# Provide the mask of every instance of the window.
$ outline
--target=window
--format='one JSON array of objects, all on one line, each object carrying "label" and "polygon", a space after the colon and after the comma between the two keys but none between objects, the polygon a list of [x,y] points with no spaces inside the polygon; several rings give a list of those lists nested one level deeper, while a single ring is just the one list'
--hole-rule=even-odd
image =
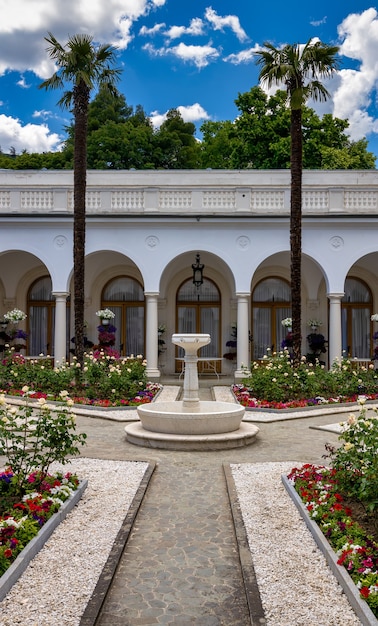
[{"label": "window", "polygon": [[125,356],[138,355],[143,355],[145,351],[144,347],[145,343],[145,309],[143,288],[138,281],[130,277],[122,276],[111,280],[105,287],[103,291],[101,308],[109,308],[116,314],[113,323],[116,328],[116,338],[115,349]]},{"label": "window", "polygon": [[[209,279],[204,279],[203,283],[199,289],[196,288],[191,278],[182,284],[177,293],[177,333],[198,333],[209,334],[211,338],[211,343],[201,349],[198,354],[199,357],[220,357],[220,310],[221,302],[219,290],[215,284]],[[177,357],[183,357],[183,350],[178,348]]]},{"label": "window", "polygon": [[[35,281],[31,286],[28,293],[28,309],[27,313],[28,331],[28,338],[27,343],[29,355],[38,356],[39,354],[50,355],[54,354],[55,305],[55,299],[52,294],[52,285],[50,276],[46,276]],[[69,354],[69,302],[67,302],[67,340],[66,353]]]},{"label": "window", "polygon": [[281,279],[272,277],[261,281],[255,288],[253,292],[252,303],[252,312],[253,360],[262,359],[269,348],[272,352],[281,350],[281,344],[287,333],[287,329],[282,326],[281,321],[287,317],[291,317],[291,295],[289,283]]},{"label": "window", "polygon": [[372,349],[370,332],[371,324],[370,319],[372,312],[372,295],[370,290],[364,282],[358,279],[352,278],[347,278],[345,282],[345,293],[342,302],[342,347],[344,355],[353,358],[371,359]]}]

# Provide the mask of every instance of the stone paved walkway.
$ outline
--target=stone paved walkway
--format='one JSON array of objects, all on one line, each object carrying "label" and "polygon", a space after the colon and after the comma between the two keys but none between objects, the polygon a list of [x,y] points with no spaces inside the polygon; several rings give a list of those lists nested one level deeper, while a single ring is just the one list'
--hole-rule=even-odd
[{"label": "stone paved walkway", "polygon": [[[240,449],[211,452],[180,452],[148,449],[132,445],[125,440],[124,423],[81,416],[77,418],[78,430],[88,433],[86,455],[94,458],[149,461],[157,464],[132,530],[110,590],[95,626],[146,626],[159,624],[173,626],[252,626],[264,624],[264,620],[249,613],[239,556],[240,543],[236,539],[223,468],[223,464],[291,460],[321,462],[325,443],[337,441],[335,435],[326,432],[311,430],[310,426],[327,424],[331,421],[329,415],[259,425],[260,432],[254,444]],[[165,388],[165,394],[172,398],[178,391],[173,386]],[[219,388],[216,394],[224,401],[229,390]],[[200,391],[202,399],[208,399],[209,389]]]},{"label": "stone paved walkway", "polygon": [[223,471],[221,466],[211,472],[195,465],[178,468],[174,464],[166,463],[155,471],[117,572],[97,626],[136,626],[149,624],[219,626],[246,626],[250,623],[237,546]]}]

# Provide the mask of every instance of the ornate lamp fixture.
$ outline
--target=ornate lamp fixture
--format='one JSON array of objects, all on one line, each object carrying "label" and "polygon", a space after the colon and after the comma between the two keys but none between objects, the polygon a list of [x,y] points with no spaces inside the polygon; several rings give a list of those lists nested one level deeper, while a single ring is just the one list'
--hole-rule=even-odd
[{"label": "ornate lamp fixture", "polygon": [[196,254],[196,263],[192,264],[193,276],[193,284],[196,286],[197,290],[200,288],[203,283],[203,272],[205,265],[200,263],[200,254]]}]

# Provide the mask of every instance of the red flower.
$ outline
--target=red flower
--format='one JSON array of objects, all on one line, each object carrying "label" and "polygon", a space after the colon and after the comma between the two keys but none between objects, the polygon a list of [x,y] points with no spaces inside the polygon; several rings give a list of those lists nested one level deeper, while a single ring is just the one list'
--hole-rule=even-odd
[{"label": "red flower", "polygon": [[365,586],[360,589],[360,595],[366,599],[370,595],[370,591],[368,587]]},{"label": "red flower", "polygon": [[7,558],[11,558],[13,553],[12,554],[12,550],[9,548],[4,551],[4,557]]}]

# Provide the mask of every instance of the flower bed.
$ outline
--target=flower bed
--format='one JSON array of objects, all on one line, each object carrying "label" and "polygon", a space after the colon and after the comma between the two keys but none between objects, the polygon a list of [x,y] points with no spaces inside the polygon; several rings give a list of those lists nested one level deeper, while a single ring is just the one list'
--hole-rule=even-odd
[{"label": "flower bed", "polygon": [[92,352],[85,355],[84,364],[81,368],[75,359],[70,363],[55,367],[50,357],[34,359],[27,359],[11,350],[0,362],[0,388],[2,392],[10,396],[22,396],[22,387],[29,386],[30,396],[36,399],[41,398],[55,401],[59,400],[62,390],[66,390],[75,404],[103,407],[122,407],[135,406],[151,402],[160,389],[160,385],[146,382],[146,363],[142,356],[118,358],[102,352],[98,353]]},{"label": "flower bed", "polygon": [[318,526],[338,556],[337,565],[345,567],[360,593],[376,617],[378,617],[378,458],[378,409],[373,406],[373,414],[367,414],[365,397],[359,399],[360,409],[359,415],[350,414],[348,420],[343,424],[339,438],[341,445],[337,447],[326,444],[327,457],[331,459],[330,468],[308,464],[298,468],[293,468],[288,476],[305,507],[309,516]]},{"label": "flower bed", "polygon": [[4,574],[32,539],[37,536],[40,530],[73,494],[78,489],[79,483],[77,476],[70,473],[64,474],[60,472],[46,475],[36,471],[29,474],[21,493],[15,486],[17,482],[17,477],[9,467],[0,472],[0,577]]},{"label": "flower bed", "polygon": [[261,362],[251,363],[251,373],[242,380],[242,384],[233,386],[233,391],[237,400],[244,406],[248,408],[276,409],[280,410],[323,405],[356,402],[358,398],[363,395],[368,399],[374,400],[378,399],[378,373],[373,364],[357,369],[353,360],[344,359],[339,362],[335,362],[330,370],[326,370],[319,362],[314,363],[308,362],[304,356],[299,367],[293,368],[288,350],[266,356]]},{"label": "flower bed", "polygon": [[361,524],[353,519],[352,510],[346,503],[344,498],[339,489],[337,470],[320,466],[306,464],[299,468],[293,468],[289,474],[288,478],[304,505],[310,518],[315,522],[334,550],[337,556],[337,564],[345,568],[359,591],[361,598],[365,600],[374,615],[378,618],[378,543],[376,538],[368,534]]},{"label": "flower bed", "polygon": [[[138,406],[152,402],[161,389],[161,385],[157,383],[146,383],[146,389],[138,393],[135,397],[128,399],[122,399],[116,400],[96,398],[89,398],[85,396],[70,396],[74,405],[82,405],[90,407],[107,408],[127,408]],[[61,397],[37,391],[29,393],[29,397],[33,400],[43,399],[54,402],[58,402],[61,401]],[[24,392],[20,389],[13,389],[10,395],[13,397],[24,397]],[[4,392],[0,390],[0,394]]]},{"label": "flower bed", "polygon": [[[235,397],[239,403],[247,408],[263,409],[268,410],[285,410],[297,408],[303,408],[324,406],[336,404],[356,404],[361,396],[359,393],[348,397],[340,395],[336,397],[326,398],[320,396],[313,398],[282,401],[275,401],[259,400],[251,395],[251,390],[242,384],[237,384],[232,386],[232,390]],[[368,400],[378,400],[378,393],[363,395]]]}]

